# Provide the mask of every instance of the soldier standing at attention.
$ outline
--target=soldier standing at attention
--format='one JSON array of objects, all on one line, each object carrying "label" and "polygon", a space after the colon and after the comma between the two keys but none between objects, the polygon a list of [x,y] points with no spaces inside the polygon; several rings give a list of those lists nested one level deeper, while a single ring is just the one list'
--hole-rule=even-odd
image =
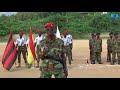
[{"label": "soldier standing at attention", "polygon": [[102,46],[102,39],[100,37],[100,33],[96,33],[97,46],[98,52],[96,53],[98,53],[97,57],[98,55],[97,61],[99,64],[103,64],[101,62],[101,58]]},{"label": "soldier standing at attention", "polygon": [[67,37],[67,33],[68,32],[64,31],[64,37],[63,35],[62,39],[64,43],[64,46],[66,57],[68,57],[69,65],[71,65],[71,50],[69,38]]},{"label": "soldier standing at attention", "polygon": [[120,65],[120,37],[118,37],[118,33],[115,33],[114,35],[114,39],[112,41],[112,56],[111,65],[114,65],[114,62],[116,62],[116,58],[115,60],[116,56],[117,53],[118,64]]},{"label": "soldier standing at attention", "polygon": [[109,38],[107,40],[107,62],[111,62],[111,58],[112,50],[112,44],[113,36],[113,32],[110,32],[109,34]]},{"label": "soldier standing at attention", "polygon": [[93,56],[93,51],[94,47],[92,46],[94,46],[94,42],[96,38],[95,34],[93,33],[92,32],[91,37],[89,41],[89,45],[90,53],[90,58],[91,64],[95,64],[92,62],[94,62],[92,58]]},{"label": "soldier standing at attention", "polygon": [[34,44],[37,49],[36,48],[37,58],[37,64],[36,68],[39,68],[39,63],[41,56],[41,50],[39,46],[40,46],[40,43],[43,38],[42,34],[42,30],[38,30],[37,33],[38,31],[38,35],[35,39],[35,43]]},{"label": "soldier standing at attention", "polygon": [[23,32],[19,32],[19,37],[16,41],[16,46],[18,53],[18,67],[17,68],[21,67],[21,53],[22,53],[24,60],[26,68],[28,64],[27,62],[26,55],[27,50],[26,45],[26,41],[24,37],[23,39]]},{"label": "soldier standing at attention", "polygon": [[70,57],[71,55],[71,59],[73,62],[72,55],[73,42],[72,36],[69,32],[69,30],[66,30],[67,36],[69,38],[70,46],[70,55],[71,53]]},{"label": "soldier standing at attention", "polygon": [[45,26],[47,34],[47,35],[41,42],[41,44],[40,44],[43,49],[43,53],[41,59],[41,64],[40,69],[41,73],[40,78],[51,78],[53,74],[55,77],[56,78],[66,78],[68,74],[67,70],[66,61],[65,53],[63,49],[63,41],[61,39],[57,38],[55,34],[54,35],[54,30],[55,26],[54,23],[50,23],[52,22],[48,23]]}]

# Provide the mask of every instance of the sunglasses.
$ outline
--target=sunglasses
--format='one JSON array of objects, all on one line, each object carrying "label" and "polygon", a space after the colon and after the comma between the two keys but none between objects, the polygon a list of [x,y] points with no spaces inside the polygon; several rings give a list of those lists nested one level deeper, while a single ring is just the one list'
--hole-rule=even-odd
[{"label": "sunglasses", "polygon": [[53,29],[47,29],[47,31],[51,31],[49,30],[53,31]]}]

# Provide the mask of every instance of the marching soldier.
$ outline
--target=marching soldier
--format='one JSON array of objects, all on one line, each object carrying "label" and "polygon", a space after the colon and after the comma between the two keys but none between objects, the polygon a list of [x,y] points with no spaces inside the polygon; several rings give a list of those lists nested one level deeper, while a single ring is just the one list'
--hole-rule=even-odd
[{"label": "marching soldier", "polygon": [[94,47],[92,46],[94,46],[94,42],[96,38],[96,36],[93,32],[91,35],[91,37],[89,41],[89,45],[90,53],[90,57],[91,65],[93,62],[93,58],[92,60],[93,55],[93,51]]},{"label": "marching soldier", "polygon": [[28,64],[27,63],[26,54],[27,50],[26,45],[26,41],[24,37],[23,39],[23,32],[19,32],[19,37],[16,41],[16,47],[18,50],[18,68],[21,67],[21,53],[22,53],[26,67],[27,67]]},{"label": "marching soldier", "polygon": [[109,35],[109,37],[107,41],[107,62],[110,62],[111,60],[112,48],[112,44],[113,36],[113,32],[110,32]]},{"label": "marching soldier", "polygon": [[101,58],[102,46],[102,39],[100,37],[100,33],[96,33],[96,38],[98,46],[97,44],[98,53],[97,51],[98,55],[96,56],[98,56],[97,60],[99,64],[103,64],[101,62]]},{"label": "marching soldier", "polygon": [[114,35],[114,39],[112,41],[112,56],[111,65],[114,65],[114,62],[116,62],[116,58],[115,60],[116,56],[117,53],[118,63],[120,66],[120,37],[118,37],[118,33],[115,33]]},{"label": "marching soldier", "polygon": [[67,36],[69,38],[70,46],[70,52],[71,60],[73,61],[72,57],[72,53],[73,43],[72,36],[69,32],[69,30],[66,30]]},{"label": "marching soldier", "polygon": [[55,36],[54,31],[55,26],[54,23],[47,23],[45,26],[47,32],[47,36],[42,40],[40,45],[43,49],[42,48],[43,53],[41,59],[41,61],[42,59],[40,68],[41,74],[40,78],[51,78],[53,74],[55,77],[56,78],[66,78],[68,74],[67,72],[66,59],[65,55],[63,54],[65,53],[63,49],[63,41]]},{"label": "marching soldier", "polygon": [[68,57],[69,64],[71,65],[71,50],[69,38],[67,37],[67,33],[68,32],[64,31],[64,35],[62,39],[64,43],[64,47],[66,55],[66,57]]},{"label": "marching soldier", "polygon": [[39,46],[41,41],[43,38],[42,34],[42,30],[38,30],[37,33],[38,31],[38,35],[35,39],[35,43],[34,44],[36,48],[37,58],[37,64],[36,68],[39,68],[39,63],[41,55],[41,50]]}]

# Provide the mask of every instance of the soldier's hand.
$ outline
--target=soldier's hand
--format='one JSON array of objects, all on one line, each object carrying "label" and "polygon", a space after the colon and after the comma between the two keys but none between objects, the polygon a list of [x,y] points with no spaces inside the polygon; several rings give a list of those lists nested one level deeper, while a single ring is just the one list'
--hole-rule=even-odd
[{"label": "soldier's hand", "polygon": [[48,51],[48,47],[46,45],[44,48],[44,53],[47,53]]}]

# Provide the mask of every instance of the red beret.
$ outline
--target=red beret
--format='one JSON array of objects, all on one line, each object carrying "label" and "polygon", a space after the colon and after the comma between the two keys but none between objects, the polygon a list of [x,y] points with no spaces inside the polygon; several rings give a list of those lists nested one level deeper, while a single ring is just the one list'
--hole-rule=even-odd
[{"label": "red beret", "polygon": [[69,33],[69,30],[66,30],[67,33]]},{"label": "red beret", "polygon": [[64,31],[63,34],[67,34],[67,31]]},{"label": "red beret", "polygon": [[23,35],[25,33],[23,32],[19,32],[19,35]]},{"label": "red beret", "polygon": [[41,30],[36,31],[39,33],[40,33],[43,31]]},{"label": "red beret", "polygon": [[49,27],[54,28],[55,28],[55,24],[51,22],[46,24],[45,23],[45,28]]}]

